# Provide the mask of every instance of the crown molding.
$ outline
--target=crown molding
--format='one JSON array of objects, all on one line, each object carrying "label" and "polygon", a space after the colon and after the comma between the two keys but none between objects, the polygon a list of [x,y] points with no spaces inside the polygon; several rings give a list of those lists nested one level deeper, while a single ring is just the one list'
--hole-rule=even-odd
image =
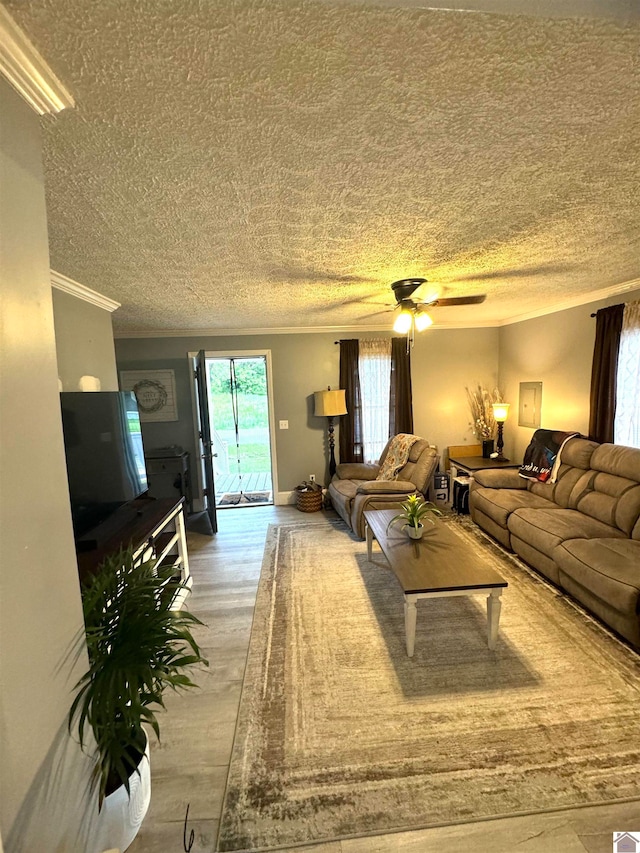
[{"label": "crown molding", "polygon": [[[295,327],[227,329],[216,328],[202,329],[181,329],[143,330],[120,330],[114,329],[114,338],[119,339],[182,337],[225,337],[304,334],[331,334],[385,332],[392,334],[396,334],[390,324],[383,325],[319,326],[313,327],[303,326]],[[417,336],[427,334],[430,330],[446,329],[485,328],[498,326],[497,322],[486,321],[475,323],[457,323],[439,324],[435,322],[431,327],[423,332],[417,333]]]},{"label": "crown molding", "polygon": [[66,108],[75,106],[74,99],[2,5],[0,5],[0,72],[38,115],[55,114]]},{"label": "crown molding", "polygon": [[390,326],[336,326],[304,327],[255,328],[219,328],[185,329],[139,330],[120,330],[114,329],[114,338],[149,338],[172,337],[232,337],[254,335],[315,334],[330,333],[338,334],[346,332],[367,331],[390,331]]},{"label": "crown molding", "polygon": [[52,287],[67,293],[108,311],[112,312],[121,307],[121,304],[59,273],[54,270],[50,270],[50,280]]},{"label": "crown molding", "polygon": [[[298,334],[331,334],[385,332],[393,334],[391,324],[381,325],[320,326],[310,327],[306,326],[271,328],[246,328],[242,329],[224,328],[180,329],[138,330],[114,330],[114,338],[123,339],[137,339],[183,337],[226,337]],[[640,277],[551,305],[535,311],[500,320],[488,319],[476,322],[454,322],[440,323],[436,322],[424,332],[416,333],[417,337],[427,334],[433,330],[440,330],[490,328],[498,328],[599,301],[640,288]]]},{"label": "crown molding", "polygon": [[640,277],[625,282],[595,291],[545,307],[535,311],[505,319],[496,324],[501,327],[528,320],[602,300],[636,289],[640,289]]}]

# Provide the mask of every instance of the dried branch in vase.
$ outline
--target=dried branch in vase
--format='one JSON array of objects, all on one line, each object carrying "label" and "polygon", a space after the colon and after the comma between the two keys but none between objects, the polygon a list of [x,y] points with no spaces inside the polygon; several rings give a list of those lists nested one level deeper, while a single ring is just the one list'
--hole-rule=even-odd
[{"label": "dried branch in vase", "polygon": [[474,433],[478,439],[485,440],[493,438],[498,428],[493,414],[492,403],[502,401],[502,393],[496,388],[491,392],[483,386],[479,384],[474,388],[465,387],[472,419],[471,426]]}]

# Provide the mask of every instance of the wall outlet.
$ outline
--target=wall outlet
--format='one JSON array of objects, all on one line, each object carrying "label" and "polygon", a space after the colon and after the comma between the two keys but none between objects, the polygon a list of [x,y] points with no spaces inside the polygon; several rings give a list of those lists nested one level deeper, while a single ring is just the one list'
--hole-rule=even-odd
[{"label": "wall outlet", "polygon": [[281,430],[285,430],[289,428],[289,425],[288,420],[280,420],[279,423],[279,427]]},{"label": "wall outlet", "polygon": [[311,482],[315,482],[316,478],[316,475],[312,473],[312,474],[309,475],[309,481]]}]

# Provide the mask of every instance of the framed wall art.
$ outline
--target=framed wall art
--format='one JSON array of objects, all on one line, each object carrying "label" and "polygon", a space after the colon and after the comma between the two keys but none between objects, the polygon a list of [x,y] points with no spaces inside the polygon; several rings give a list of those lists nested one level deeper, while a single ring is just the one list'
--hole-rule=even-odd
[{"label": "framed wall art", "polygon": [[121,387],[122,391],[133,391],[137,399],[141,422],[178,421],[174,370],[129,370],[120,372]]},{"label": "framed wall art", "polygon": [[541,418],[542,382],[521,382],[519,386],[519,396],[518,425],[535,429],[540,428]]}]

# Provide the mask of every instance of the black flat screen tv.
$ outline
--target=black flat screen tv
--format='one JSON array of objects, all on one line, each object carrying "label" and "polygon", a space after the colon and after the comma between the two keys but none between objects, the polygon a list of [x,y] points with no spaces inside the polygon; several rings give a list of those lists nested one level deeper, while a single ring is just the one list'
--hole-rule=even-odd
[{"label": "black flat screen tv", "polygon": [[148,488],[143,445],[137,402],[132,392],[61,392],[61,403],[64,440],[74,533],[76,540],[101,523],[120,507],[142,495]]}]

